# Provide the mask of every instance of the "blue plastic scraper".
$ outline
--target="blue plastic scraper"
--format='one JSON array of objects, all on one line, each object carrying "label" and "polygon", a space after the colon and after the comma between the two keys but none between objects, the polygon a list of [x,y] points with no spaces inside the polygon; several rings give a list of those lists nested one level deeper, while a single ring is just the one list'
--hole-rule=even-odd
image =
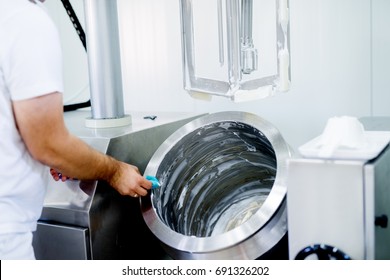
[{"label": "blue plastic scraper", "polygon": [[159,181],[156,177],[148,175],[147,174],[146,179],[152,182],[152,189],[156,189],[160,187],[161,185]]}]

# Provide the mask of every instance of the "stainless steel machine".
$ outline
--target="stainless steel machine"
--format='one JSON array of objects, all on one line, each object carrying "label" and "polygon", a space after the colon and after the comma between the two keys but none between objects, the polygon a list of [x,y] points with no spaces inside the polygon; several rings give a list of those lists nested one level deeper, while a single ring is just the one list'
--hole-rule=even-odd
[{"label": "stainless steel machine", "polygon": [[[35,233],[33,244],[37,259],[154,259],[165,258],[165,254],[158,242],[147,228],[142,218],[138,199],[122,196],[104,182],[96,181],[76,181],[57,182],[51,180],[47,190],[43,211]],[[133,124],[128,126],[100,129],[93,129],[84,127],[84,121],[90,112],[85,111],[67,112],[65,118],[67,125],[73,133],[101,152],[112,156],[118,159],[138,166],[142,173],[153,154],[160,144],[177,129],[188,122],[199,116],[188,114],[177,114],[161,113],[153,120],[140,114],[132,114]],[[144,250],[136,250],[133,242],[142,242]]]},{"label": "stainless steel machine", "polygon": [[[390,214],[390,147],[386,144],[376,157],[368,160],[360,159],[330,159],[296,158],[288,160],[288,174],[287,179],[288,193],[287,197],[288,211],[289,246],[289,259],[390,259],[390,229],[388,223],[388,218]],[[362,118],[361,121],[366,131],[390,131],[390,118]]]},{"label": "stainless steel machine", "polygon": [[[158,177],[162,187],[153,191],[151,195],[141,199],[142,214],[148,227],[161,242],[169,256],[176,259],[246,259],[269,258],[284,258],[283,252],[287,253],[287,246],[283,249],[283,240],[287,237],[286,196],[287,189],[285,183],[286,161],[291,155],[291,150],[277,129],[267,121],[253,114],[241,112],[221,112],[204,116],[193,121],[182,127],[174,133],[160,146],[151,159],[146,169],[146,173]],[[272,256],[268,253],[281,243],[280,250]]]}]

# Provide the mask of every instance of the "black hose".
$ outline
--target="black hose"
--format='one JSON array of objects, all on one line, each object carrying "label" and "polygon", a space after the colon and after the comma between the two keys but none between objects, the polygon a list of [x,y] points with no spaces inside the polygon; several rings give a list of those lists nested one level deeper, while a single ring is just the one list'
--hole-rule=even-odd
[{"label": "black hose", "polygon": [[[81,25],[73,8],[69,0],[61,0],[62,3],[74,27],[83,45],[86,52],[87,52],[86,39],[85,33]],[[73,111],[82,108],[91,107],[91,103],[89,99],[88,101],[74,104],[64,105],[64,112]]]}]

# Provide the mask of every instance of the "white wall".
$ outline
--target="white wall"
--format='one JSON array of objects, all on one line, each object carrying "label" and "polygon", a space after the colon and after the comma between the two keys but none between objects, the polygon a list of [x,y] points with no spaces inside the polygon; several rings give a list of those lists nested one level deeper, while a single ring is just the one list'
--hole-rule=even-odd
[{"label": "white wall", "polygon": [[390,33],[388,29],[390,22],[389,14],[390,12],[390,1],[386,0],[372,0],[372,11],[373,15],[372,20],[372,70],[372,83],[373,93],[372,106],[373,114],[377,116],[389,116],[390,112],[390,86],[389,88],[390,74],[389,68],[390,62]]},{"label": "white wall", "polygon": [[[53,0],[46,0],[45,4],[50,14],[57,25],[60,33],[63,53],[64,73],[64,89],[65,87],[64,100],[65,104],[70,104],[88,100],[89,98],[89,89],[88,72],[87,57],[81,42],[66,13],[61,1]],[[83,0],[75,0],[70,1],[82,25],[84,25],[84,19]]]},{"label": "white wall", "polygon": [[[390,1],[384,0],[290,0],[290,31],[292,86],[290,91],[267,99],[237,104],[223,98],[216,97],[210,102],[192,99],[182,88],[182,77],[179,6],[179,0],[118,0],[120,8],[121,34],[122,45],[125,107],[126,111],[144,111],[157,113],[161,111],[188,112],[211,112],[231,110],[239,110],[252,112],[268,120],[276,126],[292,147],[296,148],[321,133],[328,118],[338,115],[366,116],[373,115],[390,115],[387,105],[390,98],[387,87],[387,67],[390,57],[387,53],[390,37],[384,27],[389,24]],[[88,81],[85,54],[62,9],[60,1],[47,0],[47,5],[59,24],[64,37],[66,97],[81,91],[87,99],[88,95],[82,88]],[[72,3],[82,19],[82,0],[73,0]]]}]

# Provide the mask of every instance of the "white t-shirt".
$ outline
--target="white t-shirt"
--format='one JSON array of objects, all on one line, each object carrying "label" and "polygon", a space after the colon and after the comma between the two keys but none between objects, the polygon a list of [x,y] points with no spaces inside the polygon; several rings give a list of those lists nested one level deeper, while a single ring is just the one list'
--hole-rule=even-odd
[{"label": "white t-shirt", "polygon": [[32,158],[18,132],[13,115],[11,100],[21,100],[28,99],[54,92],[63,92],[62,71],[62,60],[60,42],[56,27],[49,16],[41,5],[35,4],[27,0],[0,0],[0,150],[0,234],[34,231],[36,227],[36,223],[41,214],[45,192],[49,175],[48,168]]}]

